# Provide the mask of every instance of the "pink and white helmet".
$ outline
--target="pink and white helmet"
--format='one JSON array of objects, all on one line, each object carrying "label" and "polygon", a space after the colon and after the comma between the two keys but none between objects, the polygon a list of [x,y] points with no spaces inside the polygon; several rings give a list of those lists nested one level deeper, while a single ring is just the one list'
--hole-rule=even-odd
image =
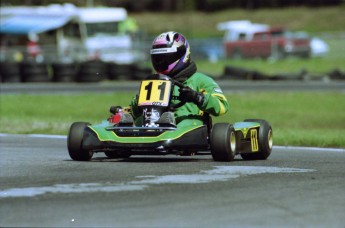
[{"label": "pink and white helmet", "polygon": [[182,34],[175,32],[171,31],[167,32],[161,34],[155,38],[152,45],[151,54],[151,59],[153,66],[157,73],[159,73],[173,77],[177,73],[188,66],[190,62],[190,47],[188,42]]}]

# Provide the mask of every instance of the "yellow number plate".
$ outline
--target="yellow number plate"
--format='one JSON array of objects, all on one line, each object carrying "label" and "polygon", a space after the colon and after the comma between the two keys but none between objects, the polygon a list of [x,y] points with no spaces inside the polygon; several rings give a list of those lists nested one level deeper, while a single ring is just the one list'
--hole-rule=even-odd
[{"label": "yellow number plate", "polygon": [[251,132],[251,147],[253,152],[257,152],[259,149],[258,144],[257,129],[252,129]]},{"label": "yellow number plate", "polygon": [[146,106],[150,105],[159,106],[168,106],[169,102],[170,95],[171,89],[171,83],[170,81],[162,80],[145,80],[141,82],[141,83],[139,95],[138,106]]}]

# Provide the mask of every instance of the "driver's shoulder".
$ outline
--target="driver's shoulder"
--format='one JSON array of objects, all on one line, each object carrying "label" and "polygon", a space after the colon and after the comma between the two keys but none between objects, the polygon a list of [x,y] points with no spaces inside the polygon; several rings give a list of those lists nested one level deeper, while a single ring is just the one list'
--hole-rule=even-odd
[{"label": "driver's shoulder", "polygon": [[203,73],[199,72],[195,72],[191,77],[189,77],[187,81],[192,81],[200,83],[204,83],[213,82],[213,79],[209,76]]},{"label": "driver's shoulder", "polygon": [[199,90],[202,89],[206,89],[210,87],[218,87],[217,83],[209,76],[205,74],[200,72],[196,72],[189,78],[187,84],[192,85],[197,88],[194,88]]}]

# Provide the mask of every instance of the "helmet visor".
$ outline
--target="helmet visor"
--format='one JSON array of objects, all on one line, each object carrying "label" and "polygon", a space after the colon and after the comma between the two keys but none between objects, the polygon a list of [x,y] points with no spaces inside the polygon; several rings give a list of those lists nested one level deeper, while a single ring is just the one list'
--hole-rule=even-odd
[{"label": "helmet visor", "polygon": [[167,54],[153,54],[151,57],[153,66],[156,71],[161,72],[162,72],[168,69],[171,64],[175,62],[179,59],[179,56],[176,54],[178,53],[171,53]]},{"label": "helmet visor", "polygon": [[151,52],[151,56],[152,64],[156,71],[161,72],[162,72],[168,69],[170,65],[174,63],[181,58],[185,54],[186,50],[186,48],[185,47],[181,48],[174,49],[177,50],[173,52],[169,52],[165,53],[161,51],[165,49],[152,49]]}]

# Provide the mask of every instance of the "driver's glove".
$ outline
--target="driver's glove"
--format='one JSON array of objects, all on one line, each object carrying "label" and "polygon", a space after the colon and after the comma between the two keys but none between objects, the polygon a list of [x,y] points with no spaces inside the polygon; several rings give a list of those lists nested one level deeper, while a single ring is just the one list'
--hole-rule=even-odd
[{"label": "driver's glove", "polygon": [[203,105],[204,101],[205,98],[203,94],[196,91],[187,86],[179,89],[180,94],[179,96],[179,100],[186,102],[192,102],[198,106],[199,107],[201,107]]}]

